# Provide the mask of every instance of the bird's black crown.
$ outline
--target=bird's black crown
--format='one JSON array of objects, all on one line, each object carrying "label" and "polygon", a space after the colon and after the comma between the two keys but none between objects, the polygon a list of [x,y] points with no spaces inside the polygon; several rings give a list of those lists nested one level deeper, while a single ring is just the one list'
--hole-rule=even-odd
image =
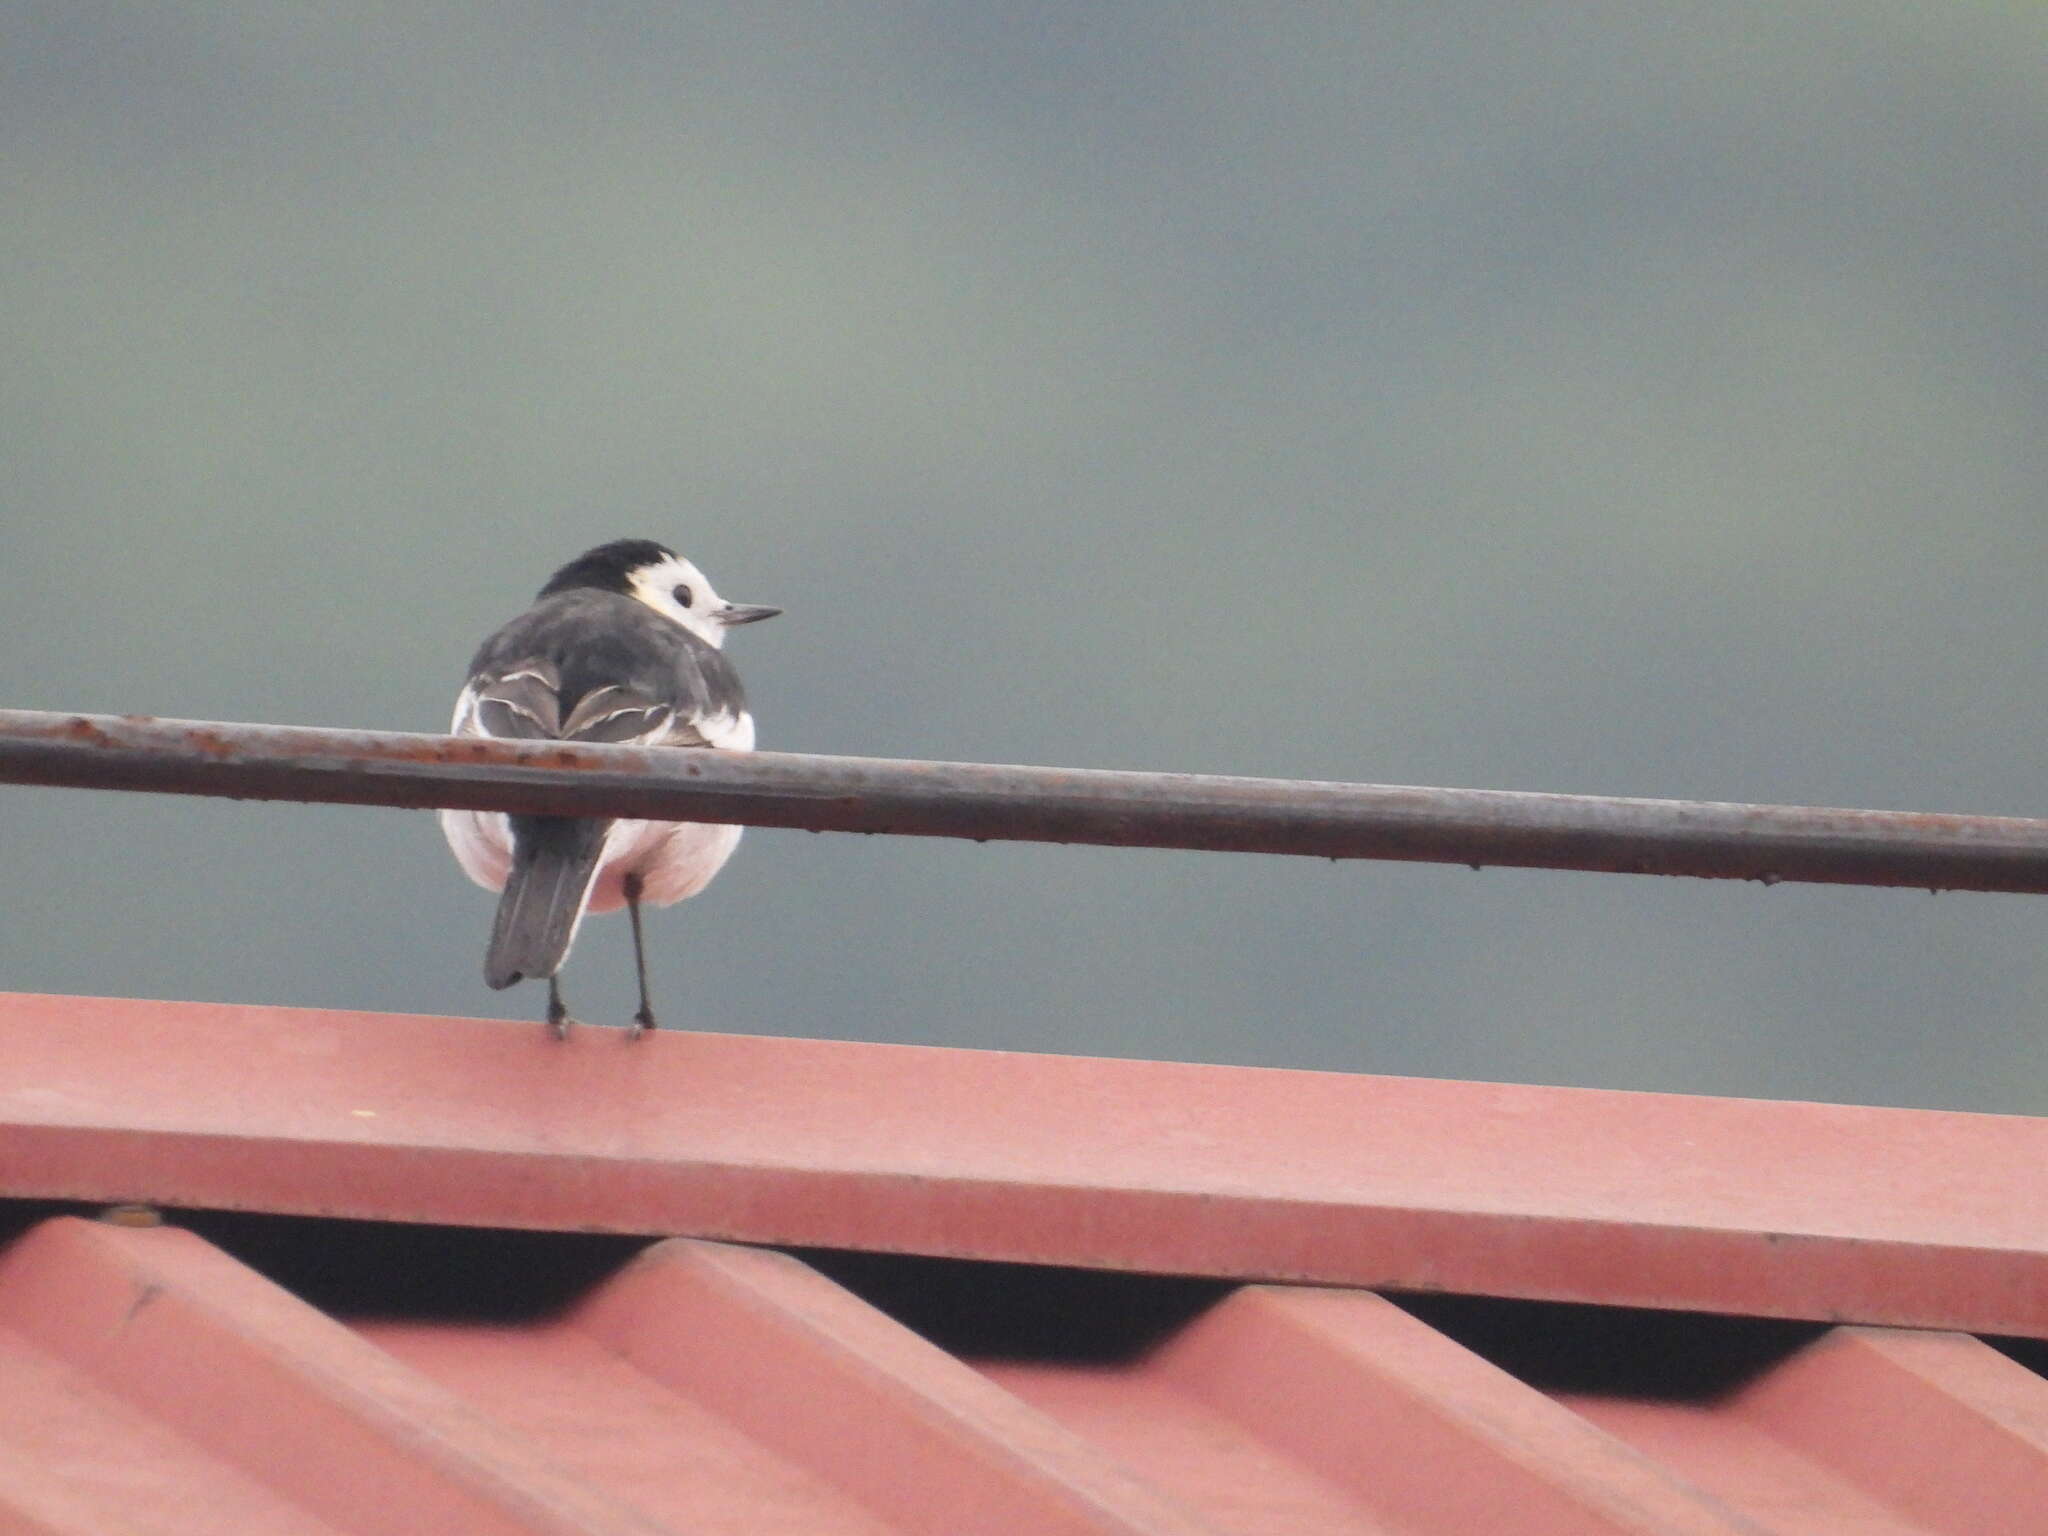
[{"label": "bird's black crown", "polygon": [[557,570],[536,596],[543,598],[568,590],[592,588],[621,593],[631,593],[628,577],[631,572],[675,557],[672,551],[657,542],[641,539],[625,539],[611,542],[591,549]]}]

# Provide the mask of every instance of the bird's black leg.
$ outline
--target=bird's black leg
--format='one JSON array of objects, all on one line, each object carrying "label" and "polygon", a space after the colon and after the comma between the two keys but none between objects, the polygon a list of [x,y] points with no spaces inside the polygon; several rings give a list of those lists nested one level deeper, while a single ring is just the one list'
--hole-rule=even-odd
[{"label": "bird's black leg", "polygon": [[641,921],[640,902],[643,885],[639,873],[629,873],[621,883],[628,907],[634,945],[640,1007],[634,1016],[633,1039],[657,1027],[648,992],[648,982]]},{"label": "bird's black leg", "polygon": [[558,1040],[566,1040],[570,1026],[574,1021],[570,1016],[563,999],[558,978],[549,976],[549,997],[547,1015],[547,1025],[551,1034]]}]

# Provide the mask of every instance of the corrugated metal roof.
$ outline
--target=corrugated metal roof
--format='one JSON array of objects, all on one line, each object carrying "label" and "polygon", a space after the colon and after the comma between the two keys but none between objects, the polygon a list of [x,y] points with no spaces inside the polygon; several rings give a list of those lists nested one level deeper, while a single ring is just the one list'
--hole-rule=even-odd
[{"label": "corrugated metal roof", "polygon": [[[29,1228],[0,1258],[0,1524],[10,1531],[85,1532],[849,1532],[1450,1533],[2023,1532],[2048,1528],[2048,1381],[1981,1341],[1956,1333],[1841,1327],[1780,1332],[1764,1360],[1707,1396],[1654,1361],[1633,1363],[1624,1391],[1544,1389],[1373,1292],[1255,1285],[1233,1288],[1131,1354],[982,1356],[945,1349],[794,1255],[685,1238],[657,1242],[543,1315],[524,1318],[422,1316],[339,1318],[304,1301],[192,1232],[55,1217]],[[332,1223],[308,1223],[323,1246],[352,1240]],[[952,1277],[971,1291],[979,1264]]]},{"label": "corrugated metal roof", "polygon": [[[0,1181],[20,1229],[0,1255],[0,1530],[39,1532],[1293,1532],[2048,1532],[2048,1352],[2029,1341],[1826,1322],[1963,1320],[1984,1333],[2048,1337],[2048,1212],[2041,1121],[675,1034],[633,1044],[594,1029],[562,1047],[528,1024],[0,996]],[[46,1215],[23,1197],[150,1201],[281,1214],[176,1216],[164,1227]],[[650,1242],[574,1231],[702,1233],[811,1246],[792,1254],[693,1236]],[[1348,1288],[1239,1282],[1307,1274]],[[1408,1294],[1447,1279],[1466,1296]]]}]

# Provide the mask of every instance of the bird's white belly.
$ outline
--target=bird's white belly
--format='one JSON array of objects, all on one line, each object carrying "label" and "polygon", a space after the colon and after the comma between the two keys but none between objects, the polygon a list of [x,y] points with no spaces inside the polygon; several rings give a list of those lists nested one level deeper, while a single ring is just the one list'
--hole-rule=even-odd
[{"label": "bird's white belly", "polygon": [[444,836],[462,869],[477,884],[491,891],[502,891],[510,870],[511,843],[508,819],[504,813],[443,808],[438,815]]},{"label": "bird's white belly", "polygon": [[625,904],[623,885],[626,875],[638,873],[642,880],[642,900],[655,905],[669,905],[698,893],[719,871],[738,844],[742,830],[739,825],[632,821],[619,821],[608,830],[604,855],[586,910],[599,913],[615,910]]},{"label": "bird's white belly", "polygon": [[[718,872],[737,846],[743,828],[736,825],[623,820],[612,823],[585,911],[604,913],[624,906],[624,879],[631,872],[641,875],[644,902],[666,906],[698,893]],[[440,819],[444,834],[461,867],[475,883],[489,890],[502,890],[511,864],[511,836],[505,813],[443,809]]]}]

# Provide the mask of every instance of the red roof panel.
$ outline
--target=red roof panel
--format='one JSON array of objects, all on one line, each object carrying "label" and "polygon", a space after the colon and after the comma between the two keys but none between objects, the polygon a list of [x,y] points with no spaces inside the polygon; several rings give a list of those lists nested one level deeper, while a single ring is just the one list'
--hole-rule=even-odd
[{"label": "red roof panel", "polygon": [[2048,1119],[667,1032],[633,1043],[621,1031],[586,1029],[564,1045],[530,1023],[0,994],[0,1169],[14,1194],[491,1226],[699,1236],[1252,1279],[1273,1279],[2048,1335]]},{"label": "red roof panel", "polygon": [[[1254,1286],[1243,1288],[1127,1368],[1080,1373],[1040,1366],[988,1367],[995,1379],[1052,1413],[1110,1439],[1173,1486],[1202,1473],[1218,1439],[1322,1480],[1321,1501],[1401,1531],[1457,1533],[1511,1529],[1535,1534],[1664,1532],[1722,1536],[1746,1527],[1642,1457],[1387,1301],[1371,1293]],[[1299,1531],[1304,1511],[1231,1528],[1251,1533]],[[1230,1479],[1265,1496],[1267,1481],[1239,1458]]]},{"label": "red roof panel", "polygon": [[2007,1529],[2048,1529],[2048,1402],[2042,1378],[1972,1337],[1951,1333],[1837,1327],[1722,1401],[1702,1405],[1586,1400],[1574,1404],[1587,1418],[1732,1498],[1773,1505],[1811,1501],[1824,1486],[1838,1502],[1856,1488],[1873,1504],[1908,1514],[1919,1524],[1896,1523],[1896,1529],[1941,1531],[1967,1536]]}]

